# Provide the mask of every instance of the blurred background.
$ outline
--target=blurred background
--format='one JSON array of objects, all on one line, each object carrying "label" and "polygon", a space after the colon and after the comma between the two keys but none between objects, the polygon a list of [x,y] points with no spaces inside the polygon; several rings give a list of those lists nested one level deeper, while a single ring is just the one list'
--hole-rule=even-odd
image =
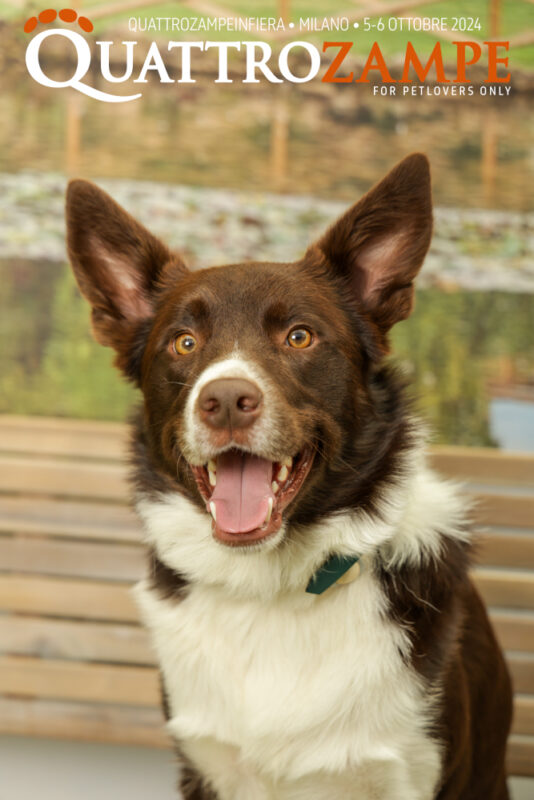
[{"label": "blurred background", "polygon": [[[530,0],[469,2],[468,11],[483,27],[471,37],[482,41],[489,33],[510,41],[511,96],[504,97],[374,97],[370,86],[349,84],[251,85],[217,85],[204,57],[197,85],[149,83],[142,100],[118,106],[97,102],[71,90],[48,90],[28,78],[22,56],[25,39],[21,24],[37,4],[0,0],[1,29],[0,232],[0,340],[0,412],[123,420],[134,394],[109,368],[111,354],[92,343],[88,331],[88,309],[78,295],[64,260],[63,200],[67,176],[92,178],[197,266],[247,259],[287,259],[301,254],[307,243],[409,151],[426,151],[432,163],[436,217],[435,239],[420,281],[415,315],[394,331],[394,350],[413,380],[419,403],[440,442],[534,449],[534,280],[533,249],[534,81],[533,5]],[[202,16],[203,3],[101,2],[78,4],[94,22],[97,37],[118,41],[130,37],[127,20],[171,16]],[[377,3],[309,0],[251,3],[230,0],[223,5],[230,13],[328,17],[341,13],[361,20]],[[390,65],[398,64],[408,39],[425,54],[436,39],[424,34],[365,33],[361,28],[332,38],[355,38],[355,61],[361,63],[376,37]],[[399,15],[448,16],[467,11],[465,2],[389,3]],[[442,50],[450,61],[454,50],[446,39]],[[332,35],[306,37],[319,42]],[[147,34],[136,33],[140,45]]]},{"label": "blurred background", "polygon": [[[417,405],[429,422],[434,442],[534,452],[534,5],[532,0],[449,0],[435,3],[350,0],[230,0],[178,3],[101,0],[68,4],[94,21],[96,38],[117,41],[135,38],[143,55],[147,40],[206,39],[204,33],[174,35],[142,31],[146,18],[223,16],[348,17],[350,31],[305,35],[308,41],[355,40],[351,68],[361,69],[372,42],[377,38],[393,74],[399,70],[408,39],[422,56],[430,54],[437,34],[363,32],[362,19],[468,15],[480,21],[480,31],[440,37],[447,66],[454,62],[453,38],[510,40],[511,95],[481,98],[476,88],[484,78],[484,62],[479,63],[473,97],[374,97],[371,86],[347,84],[242,85],[239,59],[230,68],[233,85],[215,85],[216,63],[204,57],[196,85],[148,83],[141,100],[117,106],[93,101],[74,91],[43,89],[28,77],[24,63],[24,21],[45,6],[23,0],[0,1],[0,414],[123,422],[137,395],[111,368],[112,354],[90,340],[88,306],[80,297],[65,259],[63,209],[66,180],[74,175],[95,180],[148,227],[182,252],[192,267],[254,259],[288,260],[301,254],[308,243],[407,153],[421,149],[431,160],[436,210],[434,240],[419,282],[415,314],[393,331],[393,349],[413,385]],[[50,798],[42,784],[43,770],[67,755],[73,777],[90,758],[102,773],[89,784],[88,794],[65,774],[65,790],[54,781],[53,798],[82,797],[172,797],[172,758],[166,751],[115,749],[115,757],[103,756],[103,745],[88,745],[83,755],[54,750],[54,742],[0,739],[0,774],[11,775],[12,789],[0,779],[0,800],[33,796],[33,782],[39,783],[39,797]],[[286,38],[223,33],[222,38],[268,40],[276,53],[286,40],[305,37],[291,33]],[[58,76],[65,67],[65,54],[50,50],[47,69]],[[112,49],[112,68],[120,75],[124,55],[119,45]],[[134,35],[127,26],[132,18],[141,29]]]}]

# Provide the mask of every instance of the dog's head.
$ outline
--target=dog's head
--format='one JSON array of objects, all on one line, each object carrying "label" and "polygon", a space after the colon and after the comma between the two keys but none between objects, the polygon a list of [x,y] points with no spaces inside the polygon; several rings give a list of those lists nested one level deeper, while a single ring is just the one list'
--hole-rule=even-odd
[{"label": "dog's head", "polygon": [[213,536],[224,545],[243,547],[284,538],[285,522],[306,523],[345,507],[369,504],[378,481],[394,468],[393,453],[400,451],[405,432],[396,383],[389,380],[381,361],[388,348],[390,326],[411,314],[415,281],[429,245],[432,226],[429,169],[425,156],[414,154],[400,163],[295,263],[251,263],[189,271],[179,255],[173,253],[99,189],[86,181],[72,181],[67,194],[68,251],[81,291],[91,303],[94,334],[98,341],[117,350],[117,364],[144,394],[143,439],[152,486],[182,493],[212,516]]}]

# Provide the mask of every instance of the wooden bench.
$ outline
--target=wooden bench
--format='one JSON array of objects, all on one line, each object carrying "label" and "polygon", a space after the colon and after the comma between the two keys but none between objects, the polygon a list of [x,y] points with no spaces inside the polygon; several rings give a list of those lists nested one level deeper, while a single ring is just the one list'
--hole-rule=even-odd
[{"label": "wooden bench", "polygon": [[[116,424],[0,416],[0,733],[4,733],[168,747],[170,743],[163,729],[155,663],[128,589],[145,571],[139,524],[127,504],[128,494],[124,464],[126,427]],[[491,611],[492,622],[507,655],[515,686],[515,717],[509,751],[509,768],[512,775],[534,776],[534,456],[471,448],[435,447],[430,454],[435,467],[444,474],[463,479],[477,501],[474,517],[480,534],[479,563],[474,572],[475,580]]]}]

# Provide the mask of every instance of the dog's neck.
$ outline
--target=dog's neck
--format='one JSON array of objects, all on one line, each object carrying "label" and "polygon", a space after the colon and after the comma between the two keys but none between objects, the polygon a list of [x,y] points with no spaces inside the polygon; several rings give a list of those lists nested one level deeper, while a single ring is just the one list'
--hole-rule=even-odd
[{"label": "dog's neck", "polygon": [[443,536],[462,538],[463,504],[452,486],[437,479],[427,467],[421,445],[417,443],[404,453],[402,469],[397,470],[397,477],[384,488],[373,512],[358,510],[342,510],[309,525],[289,525],[281,546],[242,552],[238,549],[225,547],[212,539],[210,516],[182,494],[167,491],[137,492],[137,508],[144,523],[146,538],[160,564],[159,574],[165,573],[165,592],[187,593],[187,585],[217,585],[233,596],[261,597],[266,600],[285,594],[304,595],[311,578],[331,555],[360,558],[364,570],[379,568],[393,571],[405,565],[422,566],[430,559],[439,559]]}]

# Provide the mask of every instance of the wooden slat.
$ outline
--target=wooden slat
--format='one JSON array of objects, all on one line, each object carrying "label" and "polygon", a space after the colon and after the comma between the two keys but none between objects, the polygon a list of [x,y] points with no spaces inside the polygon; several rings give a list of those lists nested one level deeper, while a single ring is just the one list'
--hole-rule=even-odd
[{"label": "wooden slat", "polygon": [[478,568],[473,571],[474,582],[488,606],[500,606],[527,609],[534,609],[534,573],[528,572],[482,568]]},{"label": "wooden slat", "polygon": [[37,615],[47,615],[64,617],[125,622],[138,622],[138,614],[129,590],[126,586],[94,581],[71,580],[59,578],[4,574],[0,576],[0,609]]},{"label": "wooden slat", "polygon": [[[0,575],[0,608],[21,612],[98,619],[106,619],[131,622],[137,620],[135,607],[127,587],[98,581],[80,580],[12,574]],[[477,570],[473,576],[482,594],[490,605],[511,607],[532,608],[534,596],[534,575],[527,573],[510,573],[500,570]],[[516,619],[514,636],[532,636],[530,622]],[[505,618],[500,618],[501,632],[505,625]]]},{"label": "wooden slat", "polygon": [[[81,624],[64,620],[25,616],[6,616],[0,616],[0,652],[28,655],[96,661],[110,661],[152,664],[154,659],[149,647],[147,634],[142,628],[135,626],[88,622]],[[507,653],[507,659],[512,673],[515,691],[534,694],[534,653],[518,652],[519,647],[523,650],[534,649],[526,637],[513,631],[514,622],[496,624],[493,617],[492,622],[502,645],[512,644],[515,650]],[[531,620],[527,633],[531,636],[534,627]],[[508,635],[508,626],[512,626],[512,635]]]},{"label": "wooden slat", "polygon": [[0,615],[0,653],[6,655],[21,655],[43,658],[120,663],[130,663],[140,665],[155,665],[155,658],[150,647],[147,632],[139,626],[89,622],[83,623],[47,618],[5,615]]},{"label": "wooden slat", "polygon": [[0,532],[15,533],[26,533],[65,537],[76,537],[133,542],[139,542],[141,538],[140,525],[133,511],[126,506],[112,505],[108,503],[78,502],[45,498],[9,497],[0,495]]},{"label": "wooden slat", "polygon": [[[39,456],[0,456],[0,488],[5,492],[23,492],[28,494],[101,499],[126,503],[130,495],[125,466],[109,462],[101,463],[73,459],[68,461]],[[526,528],[532,528],[534,524],[534,496],[514,495],[494,495],[483,493],[474,495],[476,503],[472,513],[473,520],[479,525],[487,525]]]},{"label": "wooden slat", "polygon": [[495,526],[525,528],[530,529],[534,528],[534,496],[477,494],[474,497],[475,503],[471,515],[476,524],[486,526]]},{"label": "wooden slat", "polygon": [[529,777],[534,777],[534,737],[514,735],[510,737],[508,744],[507,767],[509,775]]},{"label": "wooden slat", "polygon": [[[37,614],[136,622],[138,617],[128,587],[98,581],[80,580],[11,574],[0,575],[0,609]],[[475,571],[474,580],[488,605],[524,608],[534,608],[534,574],[484,569]]]},{"label": "wooden slat", "polygon": [[534,652],[534,613],[516,613],[492,609],[490,614],[491,622],[502,647],[506,650]]},{"label": "wooden slat", "polygon": [[[77,502],[70,500],[55,500],[47,498],[8,497],[0,495],[0,532],[17,533],[31,533],[55,536],[91,538],[133,542],[139,542],[141,538],[141,526],[133,510],[124,506],[93,502]],[[504,566],[522,566],[526,568],[534,567],[534,535],[493,532],[478,534],[480,563],[497,563]]]},{"label": "wooden slat", "polygon": [[112,500],[127,503],[130,493],[126,478],[126,471],[124,466],[110,462],[102,463],[79,460],[61,460],[43,456],[12,456],[0,455],[0,487],[3,492],[23,492],[29,495],[50,495],[62,497],[74,497]]},{"label": "wooden slat", "polygon": [[0,415],[0,446],[3,451],[23,454],[46,455],[65,457],[124,460],[126,454],[128,434],[127,427],[123,424],[82,420],[61,419],[41,417],[26,417],[7,415]]},{"label": "wooden slat", "polygon": [[[63,702],[44,699],[12,698],[0,698],[0,734],[22,735],[137,745],[170,749],[173,745],[164,730],[164,721],[160,709],[103,704],[93,705],[83,703]],[[534,737],[513,735],[509,741],[507,762],[510,775],[534,776]]]},{"label": "wooden slat", "polygon": [[[128,428],[125,424],[60,418],[30,417],[11,415],[0,415],[0,445],[3,450],[23,453],[48,454],[73,457],[123,459],[128,436]],[[487,480],[491,482],[534,485],[534,455],[505,451],[489,448],[450,446],[439,445],[429,449],[430,460],[433,466],[447,476],[476,481]]]},{"label": "wooden slat", "polygon": [[86,703],[65,702],[41,699],[0,697],[0,734],[31,736],[82,741],[135,745],[163,748],[169,748],[173,745],[165,732],[163,714],[159,708],[149,708],[102,704],[94,705]]},{"label": "wooden slat", "polygon": [[26,535],[6,536],[0,535],[0,571],[101,579],[105,580],[134,582],[140,578],[144,570],[144,553],[141,545],[75,542],[58,539],[44,539]]},{"label": "wooden slat", "polygon": [[534,535],[529,533],[521,534],[514,534],[494,532],[481,533],[476,536],[476,564],[504,567],[510,567],[534,570]]},{"label": "wooden slat", "polygon": [[439,446],[430,449],[430,463],[441,473],[449,477],[478,481],[500,482],[523,485],[534,487],[534,455],[504,451],[488,448],[448,446]]},{"label": "wooden slat", "polygon": [[[130,675],[125,679],[124,668],[116,668],[75,665],[66,671],[64,665],[45,662],[43,670],[36,673],[26,659],[12,659],[10,667],[6,668],[0,658],[0,690],[7,684],[20,690],[16,693],[25,697],[32,696],[31,688],[38,688],[41,699],[0,698],[0,733],[18,733],[26,735],[51,736],[90,740],[145,744],[149,746],[168,746],[169,742],[162,734],[162,718],[158,708],[159,699],[156,670],[143,670],[141,678],[131,667],[127,671]],[[515,733],[515,730],[532,729],[534,698],[521,698],[515,713],[514,734],[509,740],[508,759],[510,773],[518,775],[534,775],[534,737]],[[142,686],[142,696],[137,694],[137,709],[128,700],[128,706],[108,705],[110,693],[114,702],[120,697],[128,697],[133,688],[138,693]],[[61,678],[61,693],[74,696],[68,703],[50,699],[56,690],[49,683],[55,678]],[[91,702],[99,702],[98,707],[85,704],[89,694]],[[47,695],[39,689],[44,682]],[[27,679],[21,688],[21,678]]]},{"label": "wooden slat", "polygon": [[[137,745],[170,749],[173,745],[164,730],[164,721],[160,709],[103,704],[93,705],[83,703],[63,702],[44,699],[12,698],[0,698],[0,734],[22,735]],[[509,741],[507,762],[510,775],[534,776],[534,737],[513,735]]]},{"label": "wooden slat", "polygon": [[[150,668],[71,663],[57,661],[15,657],[0,657],[0,692],[6,695],[55,699],[103,703],[114,703],[156,708],[159,702],[157,670]],[[530,735],[534,732],[534,697],[516,696],[513,734]]]},{"label": "wooden slat", "polygon": [[534,694],[534,656],[530,654],[516,653],[507,653],[506,656],[512,679],[514,690],[516,692]]},{"label": "wooden slat", "polygon": [[13,656],[0,656],[0,694],[25,697],[32,697],[102,703],[111,703],[150,707],[157,707],[160,701],[158,672],[156,668],[146,667],[90,664]]},{"label": "wooden slat", "polygon": [[516,694],[514,698],[514,716],[513,720],[512,733],[522,735],[534,736],[534,696],[521,695]]},{"label": "wooden slat", "polygon": [[[30,537],[18,536],[14,537],[2,536],[2,527],[15,531],[20,528],[25,532],[33,527],[20,520],[8,523],[5,518],[0,523],[0,569],[63,575],[73,575],[120,580],[137,580],[142,568],[142,548],[137,545],[88,544],[47,541]],[[476,564],[483,565],[534,569],[534,536],[499,534],[480,534],[477,541]],[[56,534],[59,527],[67,535],[78,536],[97,535],[103,538],[108,530],[110,538],[116,534],[109,521],[105,529],[94,530],[92,525],[73,523],[72,529],[64,520],[57,526],[51,521],[48,527],[38,526],[37,532]],[[139,539],[141,535],[132,529],[128,534],[129,539]],[[90,507],[85,512],[90,514]]]}]

